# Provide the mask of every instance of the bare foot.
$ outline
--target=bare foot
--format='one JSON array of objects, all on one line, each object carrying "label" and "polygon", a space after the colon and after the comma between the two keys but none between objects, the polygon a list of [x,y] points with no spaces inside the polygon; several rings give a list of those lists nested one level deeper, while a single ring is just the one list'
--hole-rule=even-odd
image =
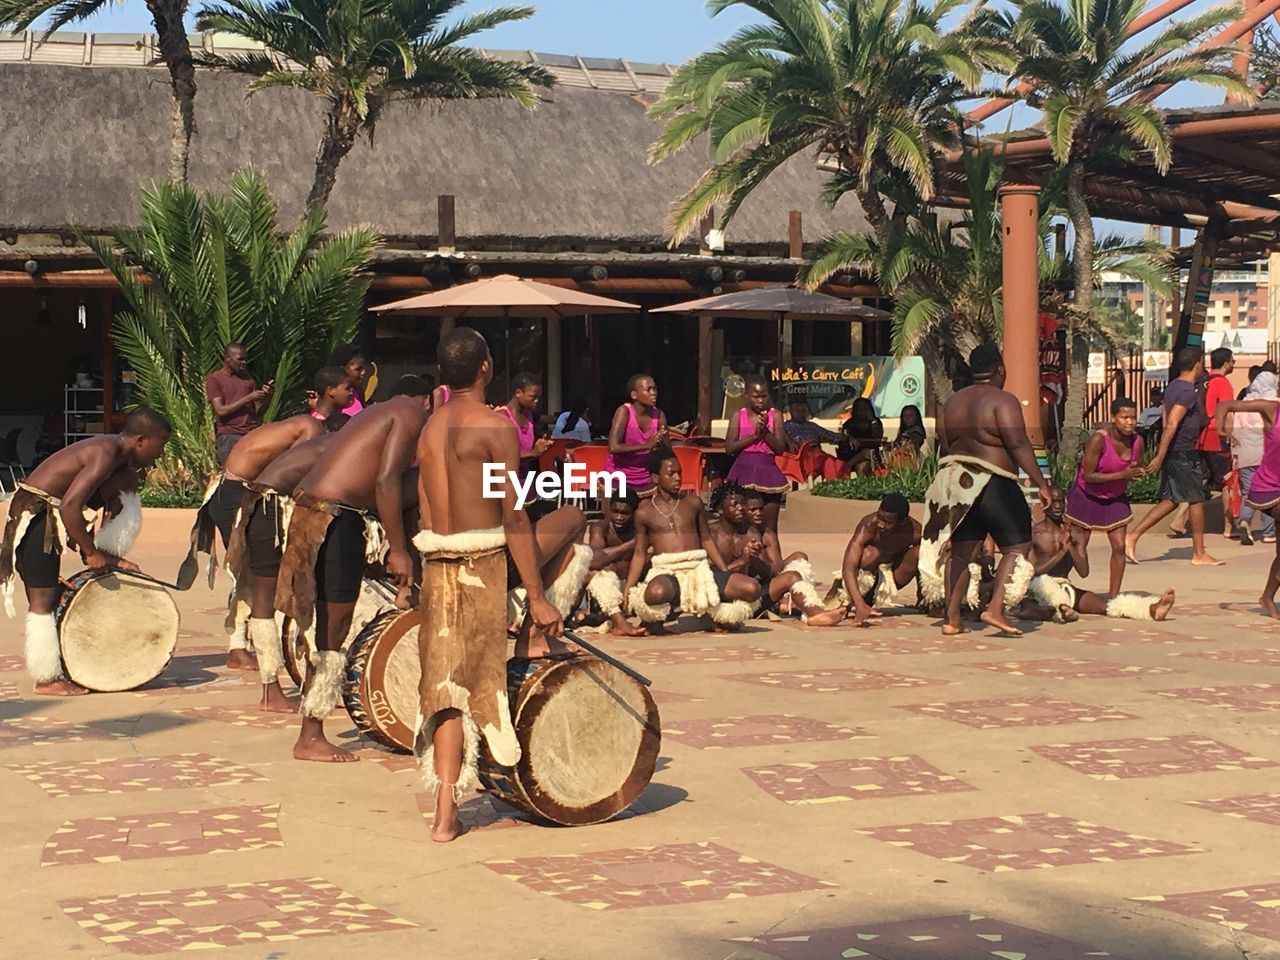
[{"label": "bare foot", "polygon": [[1193,557],[1191,561],[1191,565],[1206,566],[1216,566],[1225,565],[1225,562],[1212,557],[1206,553],[1198,557]]},{"label": "bare foot", "polygon": [[284,694],[278,682],[263,685],[263,695],[259,705],[260,712],[290,714],[298,712],[299,700],[288,697]]},{"label": "bare foot", "polygon": [[1058,606],[1058,612],[1062,623],[1072,623],[1079,620],[1079,613],[1068,605],[1064,604]]},{"label": "bare foot", "polygon": [[946,622],[941,629],[942,635],[947,636],[954,636],[970,632],[970,629],[962,623],[951,624]]},{"label": "bare foot", "polygon": [[460,818],[456,804],[450,803],[446,811],[445,805],[437,803],[433,819],[431,834],[432,841],[439,843],[452,842],[465,833],[466,829]]},{"label": "bare foot", "polygon": [[1277,607],[1274,596],[1263,595],[1259,600],[1260,605],[1264,608],[1268,617],[1275,619],[1280,619],[1280,611]]},{"label": "bare foot", "polygon": [[844,610],[842,606],[829,610],[817,607],[817,612],[807,614],[806,623],[810,626],[821,627],[836,626],[844,620]]},{"label": "bare foot", "polygon": [[247,670],[257,670],[258,666],[256,657],[248,651],[244,649],[236,649],[228,652],[228,654],[225,666],[230,669]]},{"label": "bare foot", "polygon": [[1126,536],[1125,541],[1125,557],[1127,562],[1136,565],[1140,564],[1135,552],[1136,545],[1136,541],[1133,537]]},{"label": "bare foot", "polygon": [[87,695],[90,691],[86,688],[81,686],[67,679],[61,678],[35,685],[33,692],[40,695],[65,697]]},{"label": "bare foot", "polygon": [[1154,621],[1162,621],[1166,619],[1171,608],[1173,607],[1175,599],[1175,591],[1171,589],[1166,590],[1150,608],[1151,616]]},{"label": "bare foot", "polygon": [[642,637],[647,635],[647,632],[643,626],[635,626],[620,615],[611,619],[610,623],[609,632],[615,636],[632,637]]},{"label": "bare foot", "polygon": [[560,656],[581,652],[580,648],[558,638],[553,638],[540,631],[531,631],[527,638],[521,638],[517,640],[513,651],[516,658],[529,659],[537,659],[555,656]]},{"label": "bare foot", "polygon": [[1015,637],[1022,636],[1023,632],[1008,622],[1002,612],[998,612],[988,609],[983,611],[980,617],[981,621],[1003,633]]},{"label": "bare foot", "polygon": [[328,742],[322,734],[317,737],[300,737],[293,747],[294,759],[323,762],[342,763],[357,762],[360,758],[355,754],[340,748]]}]

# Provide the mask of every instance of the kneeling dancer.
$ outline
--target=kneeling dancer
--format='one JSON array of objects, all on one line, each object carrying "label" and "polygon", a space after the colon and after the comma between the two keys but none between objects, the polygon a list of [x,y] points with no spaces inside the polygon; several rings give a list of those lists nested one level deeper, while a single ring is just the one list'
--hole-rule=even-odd
[{"label": "kneeling dancer", "polygon": [[[882,615],[878,607],[890,604],[898,592],[913,580],[917,580],[922,526],[910,516],[908,500],[899,493],[890,493],[883,498],[878,510],[860,520],[846,549],[839,577],[827,599],[837,599],[853,617],[854,626],[865,626],[868,620]],[[858,588],[851,593],[845,586],[851,582]]]},{"label": "kneeling dancer", "polygon": [[414,458],[417,438],[427,418],[431,388],[422,380],[406,388],[415,391],[369,407],[345,426],[296,490],[276,591],[275,606],[306,630],[315,618],[314,674],[303,697],[301,731],[292,753],[296,759],[336,762],[355,761],[358,757],[329,743],[324,736],[323,721],[339,703],[345,662],[342,645],[348,634],[367,562],[377,562],[385,551],[385,577],[403,591],[412,584],[414,567],[404,529],[402,479]]},{"label": "kneeling dancer", "polygon": [[[656,492],[635,512],[636,542],[625,591],[630,611],[638,616],[647,628],[659,630],[675,614],[709,616],[717,630],[739,627],[750,618],[762,592],[758,581],[742,573],[730,572],[710,532],[706,512],[699,497],[681,494],[681,465],[670,447],[659,447],[649,455],[649,470]],[[656,550],[642,584],[640,580],[650,544]]]},{"label": "kneeling dancer", "polygon": [[617,636],[646,636],[644,628],[631,625],[623,613],[623,585],[634,553],[635,541],[635,514],[640,502],[635,492],[628,489],[625,495],[617,494],[610,499],[608,516],[591,524],[588,533],[588,542],[592,551],[591,573],[586,585],[586,594],[590,607],[587,616],[595,614],[607,618],[607,630]]}]

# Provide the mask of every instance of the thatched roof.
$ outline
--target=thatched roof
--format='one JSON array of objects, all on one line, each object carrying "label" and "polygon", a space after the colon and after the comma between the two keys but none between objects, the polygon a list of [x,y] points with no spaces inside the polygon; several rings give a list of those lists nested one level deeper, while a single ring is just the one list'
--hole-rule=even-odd
[{"label": "thatched roof", "polygon": [[[695,149],[653,168],[644,157],[659,128],[646,115],[644,77],[632,71],[638,82],[556,87],[545,103],[532,113],[510,103],[474,102],[424,109],[396,106],[379,123],[374,145],[361,141],[342,165],[330,206],[331,226],[369,223],[390,237],[431,242],[436,233],[438,194],[456,196],[458,247],[500,244],[529,248],[560,239],[566,245],[593,240],[619,244],[660,244],[670,203],[697,180],[706,160]],[[166,175],[171,111],[166,71],[152,67],[0,62],[0,140],[7,148],[0,153],[0,230],[57,230],[70,222],[99,231],[136,221],[138,184]],[[191,177],[196,186],[221,188],[234,170],[250,164],[265,173],[288,218],[296,215],[309,188],[321,123],[322,103],[305,93],[275,90],[246,99],[242,78],[200,71]],[[780,170],[758,190],[727,230],[726,252],[786,252],[788,210],[802,210],[806,240],[864,224],[859,208],[850,198],[829,211],[818,197],[823,176],[805,155]]]}]

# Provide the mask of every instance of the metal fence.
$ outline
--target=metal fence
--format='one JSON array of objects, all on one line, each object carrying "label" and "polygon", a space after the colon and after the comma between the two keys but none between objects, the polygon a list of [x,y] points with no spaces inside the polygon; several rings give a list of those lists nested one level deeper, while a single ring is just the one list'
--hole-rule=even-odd
[{"label": "metal fence", "polygon": [[1087,384],[1084,420],[1086,426],[1093,426],[1109,418],[1111,402],[1120,397],[1127,397],[1136,401],[1139,411],[1151,405],[1152,390],[1164,387],[1162,382],[1144,380],[1141,351],[1131,347],[1124,355],[1108,351],[1105,381],[1101,384]]}]

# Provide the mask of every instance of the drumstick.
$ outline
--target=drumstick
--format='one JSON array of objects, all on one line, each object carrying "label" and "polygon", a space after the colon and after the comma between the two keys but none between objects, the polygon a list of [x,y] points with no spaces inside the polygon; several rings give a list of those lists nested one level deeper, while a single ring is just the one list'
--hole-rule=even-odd
[{"label": "drumstick", "polygon": [[183,589],[175,584],[167,582],[138,571],[131,571],[118,568],[114,568],[112,572],[121,575],[134,577],[168,589],[179,592],[184,592]]},{"label": "drumstick", "polygon": [[646,687],[652,686],[652,681],[621,661],[607,653],[597,646],[585,640],[572,630],[564,629],[564,635],[573,643],[581,647],[588,652],[602,660],[612,665]]}]

